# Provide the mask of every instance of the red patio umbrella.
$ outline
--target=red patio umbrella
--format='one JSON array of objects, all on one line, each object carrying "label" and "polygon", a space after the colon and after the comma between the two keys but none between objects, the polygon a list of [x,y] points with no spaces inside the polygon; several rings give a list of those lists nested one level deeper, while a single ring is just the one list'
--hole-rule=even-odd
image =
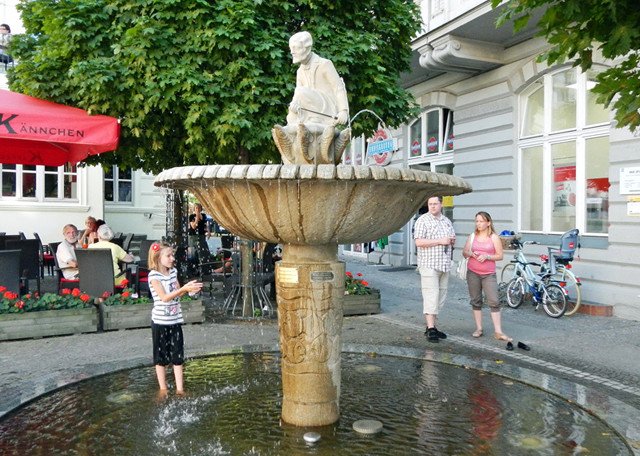
[{"label": "red patio umbrella", "polygon": [[77,163],[88,156],[116,150],[119,138],[120,124],[116,118],[102,115],[90,115],[84,110],[34,98],[29,96],[0,89],[0,164],[21,164],[59,166],[68,162]]}]

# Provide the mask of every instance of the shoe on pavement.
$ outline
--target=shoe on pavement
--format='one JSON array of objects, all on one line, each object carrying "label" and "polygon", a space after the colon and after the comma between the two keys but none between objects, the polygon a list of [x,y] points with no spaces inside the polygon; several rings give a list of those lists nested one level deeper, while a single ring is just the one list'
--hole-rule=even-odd
[{"label": "shoe on pavement", "polygon": [[438,332],[436,328],[428,328],[426,332],[427,340],[430,342],[434,343],[438,343],[440,339],[438,335]]},{"label": "shoe on pavement", "polygon": [[444,333],[436,329],[438,328],[434,327],[435,330],[439,339],[446,339],[447,337],[448,336]]}]

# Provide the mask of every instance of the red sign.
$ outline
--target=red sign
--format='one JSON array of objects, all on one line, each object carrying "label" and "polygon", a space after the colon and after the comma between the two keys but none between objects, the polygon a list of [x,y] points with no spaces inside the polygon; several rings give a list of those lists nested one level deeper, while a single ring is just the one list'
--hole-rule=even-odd
[{"label": "red sign", "polygon": [[411,156],[417,156],[421,155],[421,146],[419,141],[415,139],[411,145]]},{"label": "red sign", "polygon": [[433,152],[437,150],[438,144],[438,142],[436,138],[432,136],[433,137],[429,137],[427,144],[427,147],[429,152]]},{"label": "red sign", "polygon": [[[390,152],[374,153],[367,154],[372,157],[376,165],[384,166],[388,164],[391,160],[393,151]],[[372,143],[384,141],[388,140],[390,135],[388,135],[385,129],[379,128],[374,134],[368,141],[368,143]]]}]

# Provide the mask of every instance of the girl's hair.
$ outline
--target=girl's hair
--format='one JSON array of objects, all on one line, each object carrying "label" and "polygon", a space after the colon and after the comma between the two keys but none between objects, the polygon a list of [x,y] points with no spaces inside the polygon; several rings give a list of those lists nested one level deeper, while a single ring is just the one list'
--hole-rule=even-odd
[{"label": "girl's hair", "polygon": [[[476,215],[477,218],[477,216],[481,216],[485,221],[490,222],[490,233],[492,234],[496,233],[491,215],[488,213],[484,211],[479,211]],[[476,229],[476,235],[477,233],[477,227]]]},{"label": "girl's hair", "polygon": [[171,245],[163,241],[156,241],[150,246],[148,254],[148,265],[149,269],[155,270],[159,270],[160,266],[160,255],[163,250],[167,248],[172,248]]},{"label": "girl's hair", "polygon": [[11,33],[11,29],[9,25],[7,24],[0,24],[0,28],[4,28],[10,33]]}]

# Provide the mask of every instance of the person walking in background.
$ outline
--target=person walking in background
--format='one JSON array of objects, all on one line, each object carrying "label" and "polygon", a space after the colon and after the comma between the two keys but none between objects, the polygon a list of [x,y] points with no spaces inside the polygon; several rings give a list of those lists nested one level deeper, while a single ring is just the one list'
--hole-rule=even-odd
[{"label": "person walking in background", "polygon": [[483,335],[482,316],[483,293],[490,308],[494,331],[494,339],[512,343],[512,339],[502,332],[500,302],[499,304],[496,270],[496,262],[503,259],[503,249],[501,240],[494,228],[492,219],[489,213],[480,210],[475,217],[475,230],[474,235],[469,237],[465,245],[462,253],[464,257],[468,259],[467,283],[476,329],[471,336],[478,338]]},{"label": "person walking in background", "polygon": [[200,292],[203,284],[194,280],[181,287],[177,278],[177,271],[174,266],[175,260],[173,247],[163,242],[157,242],[152,244],[149,250],[148,263],[150,270],[148,278],[152,297],[154,303],[152,311],[152,328],[153,356],[157,378],[161,395],[165,395],[168,390],[166,380],[166,366],[173,365],[176,393],[184,394],[183,375],[184,349],[183,334],[181,324],[184,322],[179,299],[184,294],[194,295]]},{"label": "person walking in background", "polygon": [[423,312],[425,316],[427,328],[425,334],[428,340],[435,343],[442,339],[446,339],[447,335],[436,328],[437,315],[442,308],[447,294],[452,249],[455,242],[455,233],[451,221],[442,214],[442,197],[434,196],[427,200],[428,212],[419,217],[414,226],[414,236],[417,253],[418,268],[421,276],[421,287],[423,299]]},{"label": "person walking in background", "polygon": [[197,263],[202,255],[208,252],[208,247],[206,240],[210,235],[209,225],[206,214],[202,210],[202,206],[199,202],[194,205],[194,213],[190,214],[188,221],[189,221],[188,234],[188,257],[191,263]]},{"label": "person walking in background", "polygon": [[65,279],[73,279],[77,278],[79,273],[77,260],[74,249],[79,248],[78,240],[78,231],[75,225],[71,224],[68,224],[63,227],[63,232],[64,239],[58,246],[55,254],[59,266]]},{"label": "person walking in background", "polygon": [[11,29],[8,24],[0,24],[0,62],[4,64],[6,69],[6,66],[13,61],[12,57],[8,54],[8,47],[10,42],[12,38]]}]

